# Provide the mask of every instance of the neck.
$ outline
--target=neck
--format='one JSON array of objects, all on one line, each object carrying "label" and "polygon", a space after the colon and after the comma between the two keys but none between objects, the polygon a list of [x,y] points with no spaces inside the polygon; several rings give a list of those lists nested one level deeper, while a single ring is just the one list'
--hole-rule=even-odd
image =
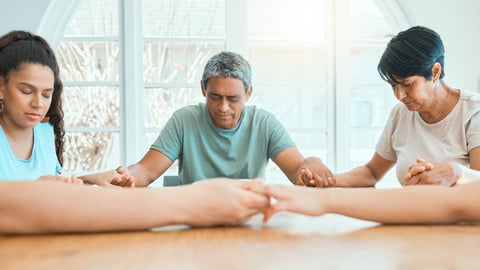
[{"label": "neck", "polygon": [[431,124],[436,123],[442,120],[452,111],[455,106],[456,102],[456,91],[441,81],[435,88],[434,103],[429,107],[431,108],[429,111],[421,112],[420,115],[426,122]]},{"label": "neck", "polygon": [[21,142],[30,141],[33,136],[33,128],[21,128],[16,125],[10,121],[2,114],[0,114],[0,125],[2,128],[7,138],[10,142]]}]

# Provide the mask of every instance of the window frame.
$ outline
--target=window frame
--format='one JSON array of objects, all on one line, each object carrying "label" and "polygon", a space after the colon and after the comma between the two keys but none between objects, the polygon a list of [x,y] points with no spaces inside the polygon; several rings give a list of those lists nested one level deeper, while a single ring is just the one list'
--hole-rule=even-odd
[{"label": "window frame", "polygon": [[[120,135],[120,150],[122,165],[136,163],[146,152],[144,138],[146,130],[144,126],[144,99],[145,85],[142,78],[143,66],[143,46],[145,39],[143,35],[142,9],[143,1],[131,0],[118,0],[119,6],[119,35],[117,39],[120,47],[120,61],[118,85],[120,89],[120,129],[104,128],[68,128],[67,131],[118,131]],[[327,12],[327,61],[327,96],[328,100],[327,147],[327,158],[324,162],[334,171],[344,171],[350,169],[350,148],[349,143],[350,115],[349,106],[345,106],[350,101],[351,97],[349,82],[349,52],[351,45],[349,39],[349,27],[343,20],[349,11],[348,0],[326,0],[327,8],[334,12]],[[237,52],[245,55],[248,51],[247,23],[246,19],[247,7],[246,0],[225,0],[225,49]],[[38,33],[46,38],[54,48],[58,48],[60,41],[65,40],[63,33],[69,20],[80,0],[65,1],[61,0],[51,0],[38,28]],[[373,0],[380,9],[391,28],[396,32],[409,26],[406,16],[395,0]],[[95,85],[95,82],[86,82],[81,85]],[[86,37],[86,41],[94,41],[97,39]],[[106,42],[108,37],[100,39]],[[65,86],[71,85],[66,81]]]}]

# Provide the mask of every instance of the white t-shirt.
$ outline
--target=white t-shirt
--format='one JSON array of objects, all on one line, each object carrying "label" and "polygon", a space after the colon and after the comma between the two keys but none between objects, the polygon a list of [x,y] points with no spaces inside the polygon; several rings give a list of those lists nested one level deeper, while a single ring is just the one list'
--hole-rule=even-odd
[{"label": "white t-shirt", "polygon": [[452,111],[442,120],[433,124],[426,123],[416,111],[409,111],[406,106],[402,103],[397,104],[392,110],[388,121],[376,146],[376,152],[385,159],[396,162],[396,173],[400,184],[404,185],[404,177],[408,171],[408,167],[414,164],[417,157],[420,157],[430,162],[435,163],[451,161],[469,167],[469,152],[480,145],[480,94],[464,91],[460,91],[460,96],[459,100]]}]

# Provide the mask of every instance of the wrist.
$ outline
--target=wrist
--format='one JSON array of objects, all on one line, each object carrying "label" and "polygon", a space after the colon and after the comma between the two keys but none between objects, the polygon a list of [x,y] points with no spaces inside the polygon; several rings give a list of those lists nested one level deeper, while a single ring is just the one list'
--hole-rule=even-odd
[{"label": "wrist", "polygon": [[450,162],[451,167],[452,165],[453,177],[453,182],[451,183],[451,187],[452,186],[456,185],[463,176],[464,174],[463,166],[460,166],[460,165],[453,162]]},{"label": "wrist", "polygon": [[325,196],[318,196],[321,198],[323,197],[324,199],[323,206],[324,204],[324,209],[325,213],[334,213],[335,205],[335,195],[334,193],[338,190],[334,189],[323,189],[325,190],[322,190],[326,192]]}]

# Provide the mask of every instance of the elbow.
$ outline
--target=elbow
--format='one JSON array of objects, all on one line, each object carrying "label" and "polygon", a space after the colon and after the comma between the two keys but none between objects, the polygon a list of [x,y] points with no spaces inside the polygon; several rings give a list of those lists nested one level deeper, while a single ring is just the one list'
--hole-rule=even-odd
[{"label": "elbow", "polygon": [[368,176],[366,177],[365,186],[368,187],[375,187],[375,186],[383,176],[384,175],[378,175],[370,166],[366,165],[365,167],[367,168],[368,172]]}]

